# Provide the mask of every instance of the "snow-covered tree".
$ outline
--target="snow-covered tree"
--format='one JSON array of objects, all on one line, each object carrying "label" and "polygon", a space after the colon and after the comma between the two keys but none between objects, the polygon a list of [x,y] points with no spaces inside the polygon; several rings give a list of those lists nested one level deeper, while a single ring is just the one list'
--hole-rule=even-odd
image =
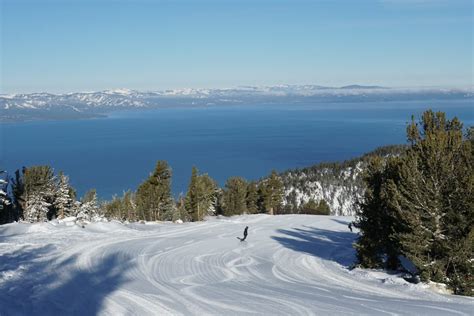
[{"label": "snow-covered tree", "polygon": [[48,220],[48,214],[50,211],[51,203],[46,202],[46,196],[40,192],[32,192],[28,197],[26,201],[26,206],[24,212],[24,220],[31,223],[38,222],[43,222]]},{"label": "snow-covered tree", "polygon": [[81,221],[88,221],[90,222],[101,221],[104,217],[100,209],[98,204],[96,190],[92,189],[86,193],[80,205],[77,209],[76,214],[77,219]]},{"label": "snow-covered tree", "polygon": [[53,205],[56,210],[58,218],[63,218],[70,215],[73,207],[74,201],[73,197],[71,197],[71,189],[69,183],[69,178],[61,172],[59,175],[55,198]]},{"label": "snow-covered tree", "polygon": [[22,181],[23,189],[20,196],[15,198],[23,201],[24,205],[23,214],[23,219],[30,222],[43,221],[54,217],[54,210],[52,206],[56,190],[55,176],[52,168],[48,166],[34,166],[29,168],[25,168],[23,171],[23,177]]},{"label": "snow-covered tree", "polygon": [[[8,195],[7,192],[8,181],[6,179],[0,178],[0,223],[9,222],[10,222],[11,212],[11,204],[12,204]],[[0,170],[0,175],[6,174],[6,171]]]}]

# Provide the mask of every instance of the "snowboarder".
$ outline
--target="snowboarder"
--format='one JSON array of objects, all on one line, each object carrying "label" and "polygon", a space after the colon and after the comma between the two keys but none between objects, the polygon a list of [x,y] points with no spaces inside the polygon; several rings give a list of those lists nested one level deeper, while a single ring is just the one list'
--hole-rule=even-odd
[{"label": "snowboarder", "polygon": [[348,229],[349,228],[352,233],[353,231],[352,227],[352,223],[351,221],[348,225]]},{"label": "snowboarder", "polygon": [[246,226],[244,230],[244,234],[243,232],[244,237],[243,238],[237,237],[241,242],[244,241],[245,241],[246,237],[247,239],[248,231],[248,226]]}]

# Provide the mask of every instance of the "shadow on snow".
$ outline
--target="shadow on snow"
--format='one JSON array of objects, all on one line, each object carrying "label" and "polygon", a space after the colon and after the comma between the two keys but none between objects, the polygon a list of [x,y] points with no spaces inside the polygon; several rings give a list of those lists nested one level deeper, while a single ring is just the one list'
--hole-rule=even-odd
[{"label": "shadow on snow", "polygon": [[303,252],[322,259],[336,262],[346,267],[348,267],[355,262],[355,251],[352,244],[357,238],[357,234],[349,232],[344,232],[328,230],[307,226],[303,226],[305,229],[295,228],[290,230],[284,229],[277,230],[278,233],[285,236],[272,236],[272,238],[287,248],[300,252]]},{"label": "shadow on snow", "polygon": [[0,259],[0,315],[95,315],[99,313],[106,298],[128,280],[123,276],[131,267],[130,259],[124,255],[114,254],[97,258],[89,258],[96,263],[84,268],[76,266],[77,257],[73,256],[63,260],[56,256],[48,258],[48,254],[55,248],[49,245],[39,248],[24,247],[18,252],[3,254]]}]

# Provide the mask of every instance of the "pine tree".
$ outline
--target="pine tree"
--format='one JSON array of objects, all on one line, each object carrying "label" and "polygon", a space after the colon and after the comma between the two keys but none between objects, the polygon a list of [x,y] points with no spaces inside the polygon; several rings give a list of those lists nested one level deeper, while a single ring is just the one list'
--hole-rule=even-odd
[{"label": "pine tree", "polygon": [[284,194],[284,187],[283,182],[280,176],[273,170],[269,178],[265,180],[263,187],[261,188],[262,192],[263,201],[263,205],[266,211],[271,215],[279,211],[282,205]]},{"label": "pine tree", "polygon": [[23,167],[20,174],[20,170],[15,170],[15,177],[11,179],[13,199],[13,205],[15,221],[17,221],[25,217],[23,215],[26,202],[25,200],[25,186],[24,188],[23,178],[26,168]]},{"label": "pine tree", "polygon": [[317,214],[320,215],[330,215],[330,208],[326,200],[322,199],[319,202],[317,210]]},{"label": "pine tree", "polygon": [[96,189],[92,189],[85,193],[80,205],[76,211],[76,216],[79,221],[83,221],[94,222],[103,220],[103,215],[98,203]]},{"label": "pine tree", "polygon": [[251,214],[255,214],[259,212],[258,205],[259,195],[257,186],[255,182],[251,182],[247,187],[246,201],[246,205],[248,213]]},{"label": "pine tree", "polygon": [[193,166],[192,173],[188,190],[185,200],[185,206],[187,211],[190,215],[192,221],[200,221],[207,215],[215,212],[216,195],[218,190],[216,182],[206,174],[200,175],[197,168]]},{"label": "pine tree", "polygon": [[305,203],[300,206],[300,212],[304,214],[321,215],[328,215],[330,214],[330,210],[329,206],[326,201],[322,199],[318,202],[317,203],[314,199],[310,199],[309,201]]},{"label": "pine tree", "polygon": [[105,217],[109,219],[113,219],[117,220],[122,221],[126,219],[125,215],[123,212],[123,199],[114,195],[111,201],[108,201],[104,203],[104,209]]},{"label": "pine tree", "polygon": [[[11,209],[12,204],[8,195],[7,190],[8,182],[5,178],[0,178],[0,224],[7,223],[8,223],[14,220],[12,212],[12,207]],[[6,174],[6,171],[2,170],[0,170],[0,175]]]},{"label": "pine tree", "polygon": [[[471,142],[463,139],[462,123],[456,117],[452,121],[447,120],[444,113],[428,111],[423,114],[421,122],[417,124],[413,119],[408,129],[409,140],[412,144],[398,170],[399,181],[396,181],[391,197],[396,203],[397,218],[405,229],[397,232],[397,236],[400,241],[401,252],[416,264],[419,270],[422,279],[443,282],[449,280],[457,292],[457,285],[451,281],[459,278],[456,265],[448,254],[454,249],[468,239],[474,224],[474,184],[473,162]],[[460,260],[469,261],[473,256],[468,256]],[[472,255],[472,244],[470,250]]]},{"label": "pine tree", "polygon": [[226,181],[223,197],[223,207],[224,215],[228,216],[240,214],[243,214],[247,212],[247,205],[246,201],[247,193],[247,184],[246,180],[240,177],[231,177]]},{"label": "pine tree", "polygon": [[51,167],[47,166],[34,166],[29,168],[24,168],[21,180],[19,178],[19,172],[18,174],[17,185],[14,189],[14,194],[22,193],[20,196],[15,196],[15,200],[22,202],[23,214],[23,219],[30,222],[43,221],[53,218],[55,215],[53,205],[56,187],[54,173]]},{"label": "pine tree", "polygon": [[106,218],[111,218],[122,221],[128,220],[129,221],[137,221],[138,219],[137,210],[134,193],[130,191],[124,192],[122,197],[113,196],[112,200],[104,203],[103,207]]},{"label": "pine tree", "polygon": [[[463,139],[462,126],[458,119],[447,120],[444,113],[428,111],[423,114],[420,124],[413,120],[407,129],[408,140],[412,146],[398,158],[391,158],[384,162],[373,163],[369,167],[366,179],[368,187],[365,198],[360,205],[356,226],[362,231],[356,246],[359,261],[363,266],[383,265],[394,268],[398,262],[397,255],[403,255],[412,261],[418,269],[421,279],[446,282],[458,293],[473,295],[472,276],[474,209],[474,183],[472,139]],[[381,262],[384,256],[388,257],[386,263]]]},{"label": "pine tree", "polygon": [[47,221],[48,217],[48,213],[50,212],[51,204],[47,202],[45,196],[38,192],[33,192],[27,196],[26,205],[24,212],[24,220],[31,223],[38,222],[42,222]]},{"label": "pine tree", "polygon": [[185,197],[181,195],[180,195],[176,203],[176,212],[175,217],[176,215],[176,220],[181,220],[187,222],[192,220],[189,213],[187,212],[186,207]]},{"label": "pine tree", "polygon": [[125,215],[126,213],[125,219],[129,221],[137,221],[137,207],[135,201],[136,199],[134,195],[131,191],[125,191],[121,200],[121,207],[123,211],[122,211]]},{"label": "pine tree", "polygon": [[53,205],[56,210],[57,216],[61,219],[66,216],[70,216],[74,202],[74,198],[70,195],[73,191],[69,184],[69,178],[61,172],[60,173],[58,179],[57,189],[55,195],[55,199]]},{"label": "pine tree", "polygon": [[305,214],[311,214],[315,215],[317,213],[317,209],[319,205],[314,199],[310,199],[310,200],[300,206],[300,213]]},{"label": "pine tree", "polygon": [[171,180],[172,172],[166,161],[158,161],[154,171],[147,180],[140,185],[136,194],[136,200],[138,215],[142,220],[151,220],[155,221],[160,220],[170,220],[172,219],[175,208],[174,202],[171,193]]},{"label": "pine tree", "polygon": [[[301,204],[299,208],[298,205],[297,198],[297,194],[295,190],[291,190],[291,192],[284,198],[286,199],[285,204],[285,209],[287,213],[300,213],[300,211],[304,208]],[[301,213],[305,213],[304,209]]]},{"label": "pine tree", "polygon": [[387,184],[389,181],[392,168],[387,167],[387,165],[394,166],[397,162],[394,160],[385,161],[379,157],[374,157],[369,162],[363,176],[367,187],[363,199],[359,201],[355,225],[362,233],[355,245],[358,261],[363,267],[376,268],[385,266],[384,259],[386,253],[391,253],[387,266],[395,269],[398,263],[396,256],[392,254],[398,252],[392,250],[391,242],[389,233],[393,230],[394,221],[390,211],[386,197]]}]

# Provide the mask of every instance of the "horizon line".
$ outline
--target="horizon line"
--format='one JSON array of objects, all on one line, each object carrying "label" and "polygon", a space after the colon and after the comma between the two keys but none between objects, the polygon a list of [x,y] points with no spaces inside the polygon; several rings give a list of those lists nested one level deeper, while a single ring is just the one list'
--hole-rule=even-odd
[{"label": "horizon line", "polygon": [[353,89],[368,90],[372,89],[401,90],[417,90],[438,89],[461,90],[474,90],[474,84],[470,85],[424,85],[402,86],[386,86],[374,84],[359,84],[355,83],[338,86],[328,86],[317,84],[290,84],[262,85],[239,85],[219,88],[215,87],[203,87],[199,88],[193,87],[181,87],[162,89],[133,89],[124,87],[120,87],[92,90],[80,90],[65,92],[52,92],[44,91],[24,92],[0,93],[0,96],[29,95],[34,94],[48,94],[57,96],[61,95],[80,94],[78,93],[88,94],[106,92],[114,92],[125,91],[143,93],[148,93],[170,91],[178,91],[193,90],[197,91],[208,90],[235,90],[247,88],[273,88],[296,87],[318,87],[322,89],[343,89],[345,88],[349,90],[353,87]]}]

